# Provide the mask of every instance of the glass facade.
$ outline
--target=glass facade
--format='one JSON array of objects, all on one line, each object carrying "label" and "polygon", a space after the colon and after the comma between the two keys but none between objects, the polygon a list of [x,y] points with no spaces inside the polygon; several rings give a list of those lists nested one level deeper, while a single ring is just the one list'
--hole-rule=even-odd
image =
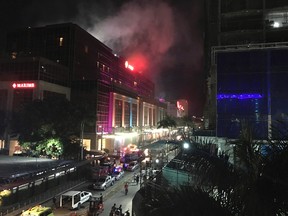
[{"label": "glass facade", "polygon": [[14,90],[13,95],[13,111],[16,111],[21,108],[22,105],[23,107],[23,104],[31,102],[33,98],[33,89],[16,89],[18,90]]},{"label": "glass facade", "polygon": [[130,125],[130,103],[128,102],[124,102],[125,109],[124,110],[124,122],[125,126],[129,127]]},{"label": "glass facade", "polygon": [[19,57],[13,60],[9,59],[2,59],[0,62],[0,71],[1,81],[9,81],[32,80],[42,80],[47,82],[61,85],[68,86],[68,81],[69,73],[68,68],[51,61],[47,59],[36,57]]},{"label": "glass facade", "polygon": [[8,90],[6,89],[0,89],[0,111],[6,111],[7,102],[8,98]]},{"label": "glass facade", "polygon": [[137,104],[134,104],[133,102],[132,107],[132,127],[138,126],[137,125],[137,114],[138,116],[137,108]]},{"label": "glass facade", "polygon": [[115,102],[115,126],[118,127],[122,127],[122,116],[123,104],[121,100],[116,99]]},{"label": "glass facade", "polygon": [[287,111],[288,105],[288,100],[284,93],[288,91],[287,79],[288,81],[288,49],[265,49],[261,50],[255,50],[232,52],[221,52],[217,53],[217,132],[217,136],[222,137],[237,138],[241,129],[241,122],[245,121],[249,123],[253,130],[255,138],[260,139],[267,138],[271,124],[274,121],[283,117]]}]

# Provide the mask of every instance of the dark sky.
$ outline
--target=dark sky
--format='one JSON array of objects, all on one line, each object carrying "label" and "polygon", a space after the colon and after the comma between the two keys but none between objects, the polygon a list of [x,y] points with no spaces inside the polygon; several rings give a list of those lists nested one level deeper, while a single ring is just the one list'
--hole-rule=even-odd
[{"label": "dark sky", "polygon": [[206,89],[205,82],[205,77],[203,69],[203,25],[202,0],[83,0],[6,0],[1,2],[0,13],[0,25],[1,39],[0,46],[3,47],[6,32],[15,28],[31,26],[32,27],[65,22],[72,22],[77,24],[108,46],[116,53],[127,58],[135,68],[141,71],[153,80],[156,85],[156,97],[163,97],[168,100],[185,99],[189,100],[190,114],[195,115],[202,115]]}]

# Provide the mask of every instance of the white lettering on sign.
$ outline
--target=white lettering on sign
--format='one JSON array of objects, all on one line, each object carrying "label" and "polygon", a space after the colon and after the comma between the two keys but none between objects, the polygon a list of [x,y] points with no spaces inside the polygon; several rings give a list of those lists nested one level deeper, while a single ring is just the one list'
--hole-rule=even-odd
[{"label": "white lettering on sign", "polygon": [[132,72],[134,69],[134,67],[128,63],[128,61],[125,62],[125,67],[131,70]]}]

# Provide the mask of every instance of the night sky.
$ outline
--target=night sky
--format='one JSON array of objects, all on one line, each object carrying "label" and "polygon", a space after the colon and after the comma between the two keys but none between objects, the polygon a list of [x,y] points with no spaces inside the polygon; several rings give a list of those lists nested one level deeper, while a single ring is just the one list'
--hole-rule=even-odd
[{"label": "night sky", "polygon": [[12,29],[29,26],[33,27],[66,22],[72,22],[77,24],[112,49],[114,53],[127,58],[135,68],[145,74],[155,82],[156,86],[156,97],[163,98],[167,100],[186,99],[189,101],[189,110],[191,115],[202,115],[205,98],[206,85],[203,67],[203,31],[204,27],[203,20],[202,0],[92,0],[6,0],[1,2],[0,13],[0,46],[2,51],[5,44],[6,32]]}]

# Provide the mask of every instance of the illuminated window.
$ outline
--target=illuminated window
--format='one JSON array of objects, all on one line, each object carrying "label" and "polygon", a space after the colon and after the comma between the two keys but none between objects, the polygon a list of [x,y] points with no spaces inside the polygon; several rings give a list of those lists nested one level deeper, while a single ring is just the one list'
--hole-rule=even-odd
[{"label": "illuminated window", "polygon": [[287,27],[288,25],[288,15],[287,10],[283,9],[279,9],[274,11],[269,11],[266,15],[265,17],[267,22],[271,25],[269,26],[273,28],[278,28]]},{"label": "illuminated window", "polygon": [[63,39],[64,41],[63,37],[60,37],[59,40],[59,46],[62,47],[63,45]]},{"label": "illuminated window", "polygon": [[104,73],[105,69],[105,65],[101,65],[100,67],[100,71],[103,71]]},{"label": "illuminated window", "polygon": [[121,127],[122,125],[122,115],[123,105],[121,100],[116,99],[115,102],[115,126]]},{"label": "illuminated window", "polygon": [[124,124],[128,126],[130,125],[130,115],[131,109],[130,111],[130,106],[129,102],[124,102]]},{"label": "illuminated window", "polygon": [[131,70],[132,72],[134,69],[134,67],[127,62],[129,61],[125,61],[125,67]]}]

